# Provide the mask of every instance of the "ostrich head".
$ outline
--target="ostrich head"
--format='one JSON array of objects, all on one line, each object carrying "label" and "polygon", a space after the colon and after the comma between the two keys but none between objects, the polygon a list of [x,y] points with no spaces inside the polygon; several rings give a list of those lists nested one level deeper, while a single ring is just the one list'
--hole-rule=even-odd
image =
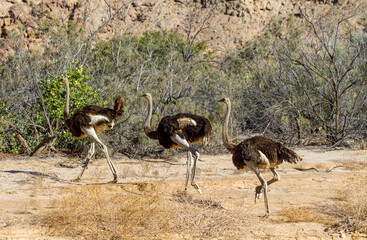
[{"label": "ostrich head", "polygon": [[218,101],[218,102],[229,103],[230,101],[230,99],[226,97],[227,98],[224,98]]},{"label": "ostrich head", "polygon": [[69,83],[68,82],[68,78],[65,77],[59,80],[59,81],[65,84]]},{"label": "ostrich head", "polygon": [[146,93],[142,95],[139,97],[143,97],[147,99],[152,99],[152,97],[150,93]]}]

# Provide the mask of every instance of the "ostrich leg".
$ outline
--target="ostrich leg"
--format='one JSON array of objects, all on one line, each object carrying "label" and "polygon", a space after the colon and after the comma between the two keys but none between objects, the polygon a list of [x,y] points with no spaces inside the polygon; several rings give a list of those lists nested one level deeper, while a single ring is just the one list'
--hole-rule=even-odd
[{"label": "ostrich leg", "polygon": [[[267,185],[269,186],[271,184],[280,180],[280,176],[276,171],[274,168],[270,168],[270,169],[272,172],[274,176],[273,177],[271,180],[267,181]],[[256,187],[255,194],[255,201],[256,203],[256,199],[260,199],[262,190],[263,189],[262,185],[260,185]]]},{"label": "ostrich leg", "polygon": [[[171,140],[177,144],[183,147],[188,151],[189,151],[188,155],[187,168],[187,173],[186,180],[188,184],[188,180],[190,177],[190,171],[191,173],[191,185],[201,194],[202,192],[200,188],[195,182],[196,164],[197,160],[199,157],[199,153],[193,148],[192,148],[186,140],[181,138],[179,135],[175,134],[174,136],[171,136]],[[193,162],[191,157],[193,154],[194,159]],[[185,190],[187,190],[187,185],[186,183]],[[189,158],[190,155],[190,160]]]},{"label": "ostrich leg", "polygon": [[95,142],[96,142],[99,147],[101,147],[101,148],[105,155],[107,160],[107,162],[110,168],[114,178],[112,181],[109,182],[114,183],[118,182],[117,181],[117,176],[116,171],[113,165],[109,156],[107,147],[100,141],[94,129],[95,128],[87,128],[83,131]]},{"label": "ostrich leg", "polygon": [[88,152],[87,156],[83,165],[82,171],[81,172],[75,180],[72,181],[76,182],[79,182],[84,172],[87,167],[90,160],[93,156],[95,152],[95,143],[92,141],[90,148],[88,151]]},{"label": "ostrich leg", "polygon": [[[261,184],[260,193],[262,188],[263,190],[264,188],[264,202],[266,210],[265,217],[269,215],[269,208],[267,192],[268,188],[268,184],[266,180],[263,177],[260,172],[260,171],[256,165],[252,164],[251,165],[253,166],[249,166],[254,172],[258,178]],[[255,201],[256,203],[257,194],[258,196],[257,192],[255,194]],[[257,188],[256,186],[256,191],[258,191],[257,190],[259,186]]]},{"label": "ostrich leg", "polygon": [[187,171],[185,185],[185,191],[187,191],[188,184],[190,176],[190,172],[192,171],[192,155],[190,151],[187,151]]},{"label": "ostrich leg", "polygon": [[196,173],[196,167],[197,161],[199,158],[199,154],[196,150],[196,152],[194,159],[192,170],[191,179],[191,184],[199,193],[200,194],[202,193],[201,189],[199,187],[194,181]]}]

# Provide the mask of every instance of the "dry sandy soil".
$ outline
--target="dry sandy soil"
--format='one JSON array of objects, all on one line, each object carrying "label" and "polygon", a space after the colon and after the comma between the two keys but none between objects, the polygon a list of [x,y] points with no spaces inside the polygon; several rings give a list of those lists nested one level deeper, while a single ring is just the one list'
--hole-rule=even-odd
[{"label": "dry sandy soil", "polygon": [[[151,159],[137,160],[115,155],[112,159],[119,176],[118,184],[107,184],[113,177],[104,159],[92,160],[80,183],[74,183],[69,181],[77,176],[80,170],[76,156],[57,154],[50,156],[24,157],[3,157],[0,161],[0,239],[79,239],[86,236],[61,236],[42,224],[40,218],[56,207],[52,203],[74,189],[108,188],[110,192],[121,194],[134,194],[142,190],[142,186],[149,184],[165,199],[172,203],[164,208],[175,208],[174,212],[179,211],[183,218],[191,216],[200,228],[185,228],[181,221],[182,232],[171,232],[138,237],[148,239],[324,239],[353,238],[348,234],[325,231],[333,222],[339,221],[338,206],[342,204],[343,192],[350,186],[350,182],[367,173],[365,168],[352,170],[346,166],[351,163],[366,162],[367,153],[363,151],[344,150],[324,151],[320,149],[295,149],[304,160],[298,165],[282,164],[279,169],[281,180],[271,185],[269,194],[270,214],[269,218],[263,218],[265,211],[262,199],[254,204],[254,187],[260,183],[252,172],[238,172],[232,164],[230,155],[202,155],[197,167],[197,181],[203,192],[201,196],[191,186],[186,195],[182,193],[186,169],[185,164],[185,155],[181,154],[171,160]],[[269,171],[264,173],[267,180],[272,176]],[[302,221],[302,215],[306,210],[308,214]],[[294,168],[310,169],[306,171],[300,171]],[[112,239],[125,239],[121,237]]]}]

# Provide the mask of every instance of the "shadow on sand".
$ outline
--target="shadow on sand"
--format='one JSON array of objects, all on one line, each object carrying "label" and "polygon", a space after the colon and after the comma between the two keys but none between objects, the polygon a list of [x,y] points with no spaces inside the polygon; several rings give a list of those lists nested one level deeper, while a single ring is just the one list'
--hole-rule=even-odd
[{"label": "shadow on sand", "polygon": [[25,174],[37,177],[41,177],[48,178],[55,181],[65,183],[70,183],[74,184],[75,183],[68,181],[70,180],[61,179],[56,176],[51,175],[35,171],[31,171],[13,170],[9,170],[3,171],[5,170],[0,170],[0,172],[6,173],[17,174]]}]

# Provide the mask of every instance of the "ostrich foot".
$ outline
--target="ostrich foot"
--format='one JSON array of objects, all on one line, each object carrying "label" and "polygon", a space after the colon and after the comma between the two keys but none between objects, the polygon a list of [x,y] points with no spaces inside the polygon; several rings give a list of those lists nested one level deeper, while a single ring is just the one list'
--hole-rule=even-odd
[{"label": "ostrich foot", "polygon": [[263,187],[261,186],[263,185],[260,185],[256,187],[255,190],[255,202],[256,204],[256,200],[261,198],[262,194]]},{"label": "ostrich foot", "polygon": [[109,183],[117,183],[117,175],[114,175],[114,179],[113,180],[108,182]]},{"label": "ostrich foot", "polygon": [[73,182],[80,182],[82,180],[80,179],[82,178],[78,177],[70,181]]},{"label": "ostrich foot", "polygon": [[200,188],[196,183],[192,183],[191,185],[197,190],[200,195],[202,194],[202,192]]}]

